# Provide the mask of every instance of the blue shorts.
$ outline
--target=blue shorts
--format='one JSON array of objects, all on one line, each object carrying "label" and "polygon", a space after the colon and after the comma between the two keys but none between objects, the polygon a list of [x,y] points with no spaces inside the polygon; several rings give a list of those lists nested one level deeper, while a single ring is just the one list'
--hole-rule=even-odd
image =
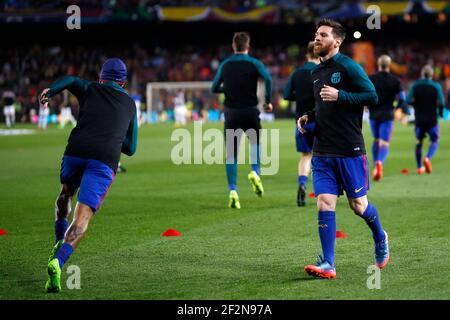
[{"label": "blue shorts", "polygon": [[90,159],[86,159],[70,156],[64,156],[62,159],[60,175],[60,180],[61,184],[67,184],[74,188],[79,188],[78,199],[79,202],[87,205],[95,212],[99,209],[115,177],[114,171],[107,165],[101,161]]},{"label": "blue shorts", "polygon": [[315,195],[326,194],[342,195],[344,190],[348,198],[358,198],[366,195],[369,189],[369,181],[367,157],[363,154],[362,156],[352,157],[335,157],[313,156],[312,159],[312,178],[314,191]]},{"label": "blue shorts", "polygon": [[296,126],[295,134],[296,146],[297,152],[307,153],[311,153],[312,151],[314,139],[314,135],[315,127],[316,126],[315,122],[312,122],[307,124],[305,130],[306,128],[306,133],[301,133]]},{"label": "blue shorts", "polygon": [[390,120],[391,121],[382,121],[370,120],[370,125],[373,137],[376,139],[381,139],[388,142],[390,141],[393,127],[394,121]]},{"label": "blue shorts", "polygon": [[426,136],[426,134],[428,134],[431,142],[437,142],[439,139],[439,126],[437,123],[437,125],[431,128],[427,128],[419,126],[417,126],[415,127],[415,131],[416,139],[419,140],[423,140]]}]

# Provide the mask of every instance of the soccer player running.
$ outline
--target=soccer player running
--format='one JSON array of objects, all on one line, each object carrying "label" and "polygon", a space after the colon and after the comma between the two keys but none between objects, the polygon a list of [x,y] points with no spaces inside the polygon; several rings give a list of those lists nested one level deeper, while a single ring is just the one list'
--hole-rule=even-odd
[{"label": "soccer player running", "polygon": [[350,207],[354,213],[364,219],[372,232],[375,245],[375,263],[380,269],[385,267],[389,260],[388,237],[381,225],[377,210],[374,205],[368,202],[367,193],[369,189],[368,168],[362,131],[363,106],[376,104],[378,100],[374,86],[361,67],[350,58],[340,53],[339,48],[345,38],[345,30],[341,24],[332,20],[325,19],[318,22],[315,38],[315,51],[320,57],[321,62],[312,72],[316,109],[298,119],[298,127],[303,133],[308,122],[316,120],[316,127],[312,163],[312,176],[314,191],[317,196],[318,216],[318,229],[324,257],[319,256],[319,260],[316,265],[305,265],[305,271],[310,275],[323,278],[336,278],[336,271],[334,265],[334,250],[336,234],[336,222],[335,211],[338,196],[345,190]]},{"label": "soccer player running", "polygon": [[[314,51],[314,41],[308,43],[306,58],[308,60],[304,65],[296,69],[290,77],[284,90],[284,100],[296,101],[296,120],[304,114],[314,109],[314,98],[313,83],[311,75],[311,71],[316,65],[320,63],[319,58]],[[297,206],[306,206],[306,191],[311,164],[313,142],[314,138],[314,131],[315,123],[311,121],[306,126],[306,132],[302,133],[295,127],[295,136],[297,152],[301,152],[301,156],[298,165],[298,179]]]},{"label": "soccer player running", "polygon": [[259,196],[263,196],[264,191],[260,176],[260,162],[259,131],[261,127],[258,108],[257,87],[259,78],[265,79],[265,100],[264,109],[267,113],[272,111],[271,99],[272,87],[272,79],[262,62],[248,54],[250,47],[250,35],[245,32],[238,32],[233,35],[232,46],[234,53],[220,64],[211,88],[212,92],[225,94],[224,108],[225,124],[226,162],[226,170],[229,188],[229,207],[240,209],[240,203],[236,187],[237,179],[237,156],[241,136],[244,130],[250,141],[251,159],[251,172],[247,175],[255,193]]},{"label": "soccer player running", "polygon": [[[137,142],[137,123],[135,103],[124,89],[127,73],[126,65],[118,58],[107,59],[102,68],[99,77],[99,82],[93,82],[70,76],[60,79],[44,90],[40,96],[40,103],[45,104],[49,98],[66,89],[76,96],[80,104],[79,118],[76,127],[72,130],[62,159],[60,175],[61,189],[55,204],[55,232],[56,244],[52,251],[48,264],[48,278],[45,288],[47,292],[59,292],[61,288],[61,269],[80,242],[84,236],[92,217],[99,209],[114,179],[121,152],[130,156],[135,153]],[[72,199],[78,190],[78,201],[76,205],[72,223],[68,226],[68,217],[71,212]]]},{"label": "soccer player running", "polygon": [[[421,71],[422,79],[419,79],[410,86],[406,102],[414,107],[415,119],[415,129],[416,141],[415,154],[418,174],[428,173],[432,173],[432,165],[431,160],[437,151],[439,138],[439,133],[438,116],[443,117],[444,101],[444,96],[440,85],[432,80],[433,76],[433,68],[429,65],[425,65]],[[429,135],[430,143],[427,153],[422,164],[422,146],[424,138],[427,134]]]},{"label": "soccer player running", "polygon": [[370,123],[372,134],[374,138],[372,149],[374,168],[372,177],[376,181],[380,181],[383,176],[383,166],[389,151],[389,147],[394,121],[394,112],[393,103],[397,98],[397,108],[401,108],[405,100],[405,96],[400,79],[390,73],[391,58],[387,55],[381,55],[377,61],[378,67],[378,72],[369,77],[375,87],[378,97],[378,104],[369,106],[370,116]]}]

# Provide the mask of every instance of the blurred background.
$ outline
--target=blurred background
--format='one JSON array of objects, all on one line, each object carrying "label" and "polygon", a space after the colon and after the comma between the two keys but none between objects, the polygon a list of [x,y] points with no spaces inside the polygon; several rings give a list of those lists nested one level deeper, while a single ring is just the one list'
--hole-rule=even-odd
[{"label": "blurred background", "polygon": [[[190,120],[219,121],[222,97],[210,94],[207,81],[212,81],[220,62],[231,54],[231,39],[235,31],[248,31],[252,37],[250,54],[261,60],[266,66],[273,78],[275,118],[294,117],[293,106],[282,99],[282,92],[290,74],[305,62],[305,49],[308,42],[314,39],[315,22],[322,18],[332,18],[341,22],[347,29],[347,37],[341,50],[361,64],[369,75],[376,71],[376,59],[381,54],[389,54],[393,61],[391,71],[403,80],[403,88],[407,91],[409,83],[420,78],[420,70],[426,63],[434,67],[434,80],[439,81],[444,91],[447,107],[450,100],[450,1],[351,1],[235,0],[229,1],[183,0],[156,1],[148,0],[41,1],[5,0],[0,8],[0,32],[2,43],[0,54],[0,96],[12,91],[15,97],[16,123],[37,122],[38,109],[37,94],[55,80],[65,75],[73,75],[96,81],[102,64],[109,57],[120,57],[127,63],[129,73],[127,87],[141,112],[141,123],[173,121],[173,99],[178,89],[163,85],[160,89],[148,89],[148,84],[156,82],[205,82],[204,86],[181,87],[185,95]],[[48,116],[50,123],[61,123],[61,111],[69,106],[76,120],[78,102],[66,93],[52,99]],[[65,12],[70,5],[77,5],[81,11],[81,29],[68,29],[66,22],[71,13]],[[371,16],[370,7],[375,5],[380,9],[380,28],[368,29],[367,22]],[[448,118],[448,109],[444,116]]]}]

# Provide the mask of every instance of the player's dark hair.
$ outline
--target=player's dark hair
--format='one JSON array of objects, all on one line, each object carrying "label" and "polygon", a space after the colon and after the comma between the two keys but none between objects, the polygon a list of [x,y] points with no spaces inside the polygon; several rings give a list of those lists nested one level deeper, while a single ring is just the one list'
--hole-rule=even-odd
[{"label": "player's dark hair", "polygon": [[250,35],[246,32],[236,32],[233,37],[233,41],[234,47],[236,51],[241,52],[246,50],[249,48],[250,40]]},{"label": "player's dark hair", "polygon": [[332,33],[334,37],[342,39],[342,41],[344,41],[346,34],[345,28],[338,22],[334,20],[330,19],[321,19],[316,25],[317,29],[322,26],[327,26],[332,28]]},{"label": "player's dark hair", "polygon": [[306,54],[308,58],[313,59],[318,59],[319,57],[314,51],[314,41],[310,41],[308,44],[307,48],[307,52]]}]

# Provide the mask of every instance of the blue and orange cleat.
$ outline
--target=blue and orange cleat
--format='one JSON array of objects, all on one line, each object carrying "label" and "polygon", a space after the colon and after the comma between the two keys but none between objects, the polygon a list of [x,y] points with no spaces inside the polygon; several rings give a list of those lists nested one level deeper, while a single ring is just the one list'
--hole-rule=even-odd
[{"label": "blue and orange cleat", "polygon": [[427,157],[425,157],[423,161],[423,162],[425,169],[426,173],[430,174],[432,171],[432,165],[430,159]]},{"label": "blue and orange cleat", "polygon": [[316,277],[329,279],[333,279],[336,278],[336,271],[334,267],[329,264],[329,262],[325,261],[322,256],[319,256],[319,261],[315,264],[317,265],[309,265],[305,266],[304,270],[310,275]]},{"label": "blue and orange cleat", "polygon": [[378,243],[375,243],[375,262],[377,266],[379,269],[383,269],[387,264],[388,263],[390,258],[389,249],[388,235],[384,230],[385,236],[385,240],[382,241]]}]

